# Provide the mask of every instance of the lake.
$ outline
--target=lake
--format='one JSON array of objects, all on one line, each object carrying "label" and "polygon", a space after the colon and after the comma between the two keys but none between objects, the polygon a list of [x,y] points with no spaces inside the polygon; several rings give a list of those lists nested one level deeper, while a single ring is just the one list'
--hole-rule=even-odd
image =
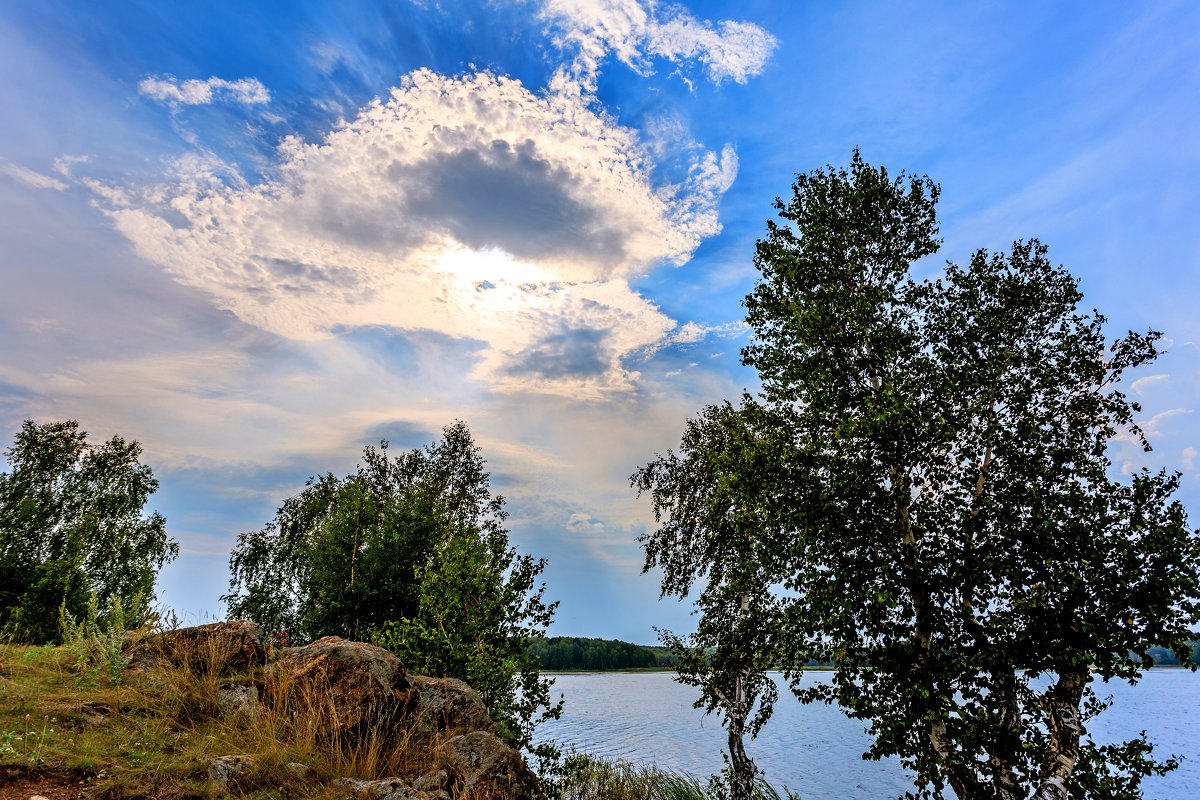
[{"label": "lake", "polygon": [[[603,758],[650,764],[703,777],[721,769],[725,735],[719,719],[691,707],[697,690],[674,682],[672,673],[556,674],[555,695],[562,693],[566,702],[562,719],[544,724],[536,736]],[[747,751],[772,784],[798,791],[805,800],[832,798],[875,800],[897,797],[913,785],[896,760],[873,762],[860,759],[870,741],[861,722],[848,719],[835,707],[797,704],[782,684],[774,716],[757,739],[747,743]],[[1147,672],[1137,687],[1117,682],[1094,685],[1099,696],[1113,696],[1113,706],[1088,725],[1097,741],[1110,742],[1132,738],[1145,728],[1160,758],[1172,753],[1184,759],[1179,769],[1163,778],[1149,777],[1143,784],[1147,800],[1173,800],[1200,795],[1200,674],[1181,669],[1158,669]],[[828,681],[830,673],[812,672],[804,680]]]}]

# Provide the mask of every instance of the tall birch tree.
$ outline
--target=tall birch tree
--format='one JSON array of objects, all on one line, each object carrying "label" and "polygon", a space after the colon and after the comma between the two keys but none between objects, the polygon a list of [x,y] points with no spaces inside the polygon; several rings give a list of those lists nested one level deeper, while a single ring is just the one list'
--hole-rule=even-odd
[{"label": "tall birch tree", "polygon": [[1016,242],[1007,253],[976,252],[965,267],[951,264],[933,280],[913,276],[939,272],[926,258],[938,250],[935,208],[940,189],[927,178],[896,176],[864,163],[856,151],[849,170],[831,168],[800,175],[755,250],[760,279],[745,303],[755,338],[742,357],[762,377],[764,402],[789,430],[792,457],[804,461],[809,488],[789,498],[795,545],[789,553],[787,619],[800,640],[816,629],[833,650],[833,684],[796,690],[803,699],[836,701],[874,733],[869,757],[897,756],[916,776],[915,796],[941,798],[948,783],[960,800],[1140,797],[1140,778],[1173,766],[1152,760],[1146,739],[1102,747],[1089,738],[1085,722],[1104,708],[1091,687],[1095,678],[1136,681],[1151,645],[1164,644],[1182,655],[1199,613],[1200,541],[1174,496],[1179,476],[1143,469],[1120,479],[1107,455],[1118,434],[1150,448],[1133,420],[1139,408],[1119,391],[1124,374],[1156,359],[1159,334],[1152,332],[1107,340],[1103,315],[1082,310],[1077,280],[1050,262],[1038,241]]},{"label": "tall birch tree", "polygon": [[734,800],[749,800],[758,770],[745,749],[745,736],[754,737],[771,716],[778,689],[767,671],[776,667],[781,651],[776,637],[779,602],[772,588],[782,580],[781,570],[788,547],[784,498],[776,488],[783,476],[764,482],[764,471],[789,462],[774,451],[780,440],[765,410],[747,399],[739,409],[729,404],[708,407],[688,423],[678,453],[667,451],[631,476],[635,489],[650,496],[658,528],[641,537],[646,556],[644,570],[662,568],[662,595],[685,598],[696,588],[697,632],[687,637],[660,630],[661,639],[678,656],[677,679],[701,690],[695,706],[719,714],[726,729],[729,761],[729,796]]}]

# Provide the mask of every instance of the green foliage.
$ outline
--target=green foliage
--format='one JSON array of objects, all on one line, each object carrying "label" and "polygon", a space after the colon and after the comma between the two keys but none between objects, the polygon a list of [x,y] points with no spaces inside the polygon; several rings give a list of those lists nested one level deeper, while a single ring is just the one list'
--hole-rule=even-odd
[{"label": "green foliage", "polygon": [[330,475],[311,479],[302,493],[285,501],[272,522],[260,530],[241,535],[231,557],[231,592],[225,596],[231,618],[250,618],[294,644],[329,634],[373,642],[392,649],[413,672],[462,678],[479,691],[492,713],[518,745],[531,749],[532,727],[547,717],[557,717],[561,705],[550,702],[550,682],[540,676],[536,660],[526,654],[529,645],[544,633],[556,605],[543,602],[544,585],[537,583],[545,561],[518,554],[509,544],[503,497],[492,495],[483,459],[464,422],[445,427],[441,441],[392,457],[385,442],[365,449],[363,463],[343,480]]},{"label": "green foliage", "polygon": [[64,560],[51,560],[37,565],[18,585],[24,585],[7,622],[7,628],[18,641],[44,643],[61,641],[60,617],[62,612],[74,615],[86,612],[90,584],[87,576],[77,564]]},{"label": "green foliage", "polygon": [[791,534],[783,496],[767,477],[787,482],[779,466],[788,463],[779,453],[789,445],[767,411],[747,398],[739,409],[731,405],[711,406],[687,423],[679,454],[669,451],[633,475],[632,482],[640,493],[650,493],[658,529],[642,536],[646,554],[644,570],[662,568],[662,594],[686,597],[697,584],[703,586],[695,602],[700,614],[696,633],[683,639],[666,630],[659,633],[677,658],[677,679],[701,690],[695,706],[720,713],[728,734],[731,798],[744,800],[751,795],[756,768],[744,750],[744,734],[755,736],[771,715],[778,690],[766,671],[777,668],[783,655],[799,656],[782,649],[773,620],[780,616],[779,602],[772,588],[786,579]]},{"label": "green foliage", "polygon": [[593,638],[567,637],[540,638],[532,644],[527,652],[536,659],[543,669],[554,670],[579,670],[596,671],[653,668],[660,665],[655,653],[644,647],[624,641]]},{"label": "green foliage", "polygon": [[151,617],[143,598],[137,595],[126,602],[118,597],[111,598],[106,613],[100,614],[97,594],[93,591],[88,598],[85,614],[77,620],[64,606],[59,613],[59,629],[62,633],[62,647],[73,655],[77,682],[81,684],[96,684],[102,677],[109,687],[120,684],[127,661],[122,654],[126,632],[139,629],[147,625]]},{"label": "green foliage", "polygon": [[0,624],[17,641],[40,643],[60,641],[59,608],[76,617],[86,612],[88,593],[95,592],[103,609],[115,598],[152,597],[156,571],[178,555],[178,545],[166,535],[165,520],[160,514],[142,515],[149,496],[158,488],[150,467],[140,463],[141,446],[117,436],[98,446],[91,445],[75,421],[39,424],[27,419],[5,453],[11,471],[0,473]]},{"label": "green foliage", "polygon": [[965,268],[951,264],[937,280],[913,279],[912,264],[938,250],[935,204],[940,190],[926,178],[895,178],[863,162],[856,151],[850,170],[830,168],[799,176],[755,252],[761,279],[745,302],[755,338],[742,357],[761,374],[765,403],[792,440],[768,492],[784,498],[793,538],[782,633],[790,641],[830,647],[836,671],[832,687],[796,691],[805,699],[835,700],[872,726],[874,758],[896,754],[917,776],[919,797],[941,797],[948,782],[960,799],[1140,795],[1140,777],[1171,766],[1150,761],[1148,744],[1096,748],[1082,724],[1103,707],[1093,702],[1090,674],[1133,680],[1156,642],[1186,657],[1190,630],[1200,614],[1200,542],[1174,495],[1179,476],[1146,470],[1116,481],[1105,449],[1119,430],[1141,436],[1132,418],[1138,410],[1117,388],[1124,373],[1154,360],[1158,333],[1130,334],[1110,344],[1103,333],[1104,317],[1080,311],[1077,281],[1050,263],[1040,242],[1016,242],[1007,254],[975,253]]}]

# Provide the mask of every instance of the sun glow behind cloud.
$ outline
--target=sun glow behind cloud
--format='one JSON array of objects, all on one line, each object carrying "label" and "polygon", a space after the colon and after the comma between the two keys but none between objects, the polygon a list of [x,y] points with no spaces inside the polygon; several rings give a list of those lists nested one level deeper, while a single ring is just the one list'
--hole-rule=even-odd
[{"label": "sun glow behind cloud", "polygon": [[290,136],[280,144],[273,177],[252,185],[235,168],[210,155],[191,155],[175,167],[173,180],[147,189],[90,183],[101,208],[144,257],[161,265],[180,282],[207,291],[217,303],[252,325],[290,339],[312,341],[365,325],[429,331],[483,343],[471,375],[498,391],[532,390],[588,399],[632,388],[638,375],[625,362],[662,344],[677,325],[629,287],[627,279],[662,264],[685,264],[702,240],[721,231],[716,206],[736,175],[736,154],[728,145],[718,154],[693,145],[689,170],[674,184],[654,179],[654,163],[636,131],[617,124],[582,87],[534,93],[516,80],[483,72],[453,78],[420,69],[404,77],[401,85],[313,144]]}]

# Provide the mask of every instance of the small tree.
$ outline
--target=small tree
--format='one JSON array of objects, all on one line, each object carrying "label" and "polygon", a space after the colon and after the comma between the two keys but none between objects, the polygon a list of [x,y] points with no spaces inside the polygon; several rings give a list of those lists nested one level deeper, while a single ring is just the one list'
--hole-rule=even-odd
[{"label": "small tree", "polygon": [[556,605],[544,602],[544,585],[537,582],[546,561],[518,554],[509,544],[503,497],[492,495],[484,461],[464,422],[445,427],[441,440],[392,458],[385,441],[378,449],[367,447],[357,471],[340,480],[330,474],[309,480],[303,492],[285,501],[273,521],[260,530],[241,534],[231,556],[231,592],[224,597],[230,618],[248,618],[296,643],[327,635],[374,641],[392,650],[414,671],[464,679],[480,692],[491,713],[519,745],[532,750],[532,730],[539,721],[558,715],[560,706],[550,702],[550,680],[543,678],[527,647],[548,628]]},{"label": "small tree", "polygon": [[5,453],[10,472],[0,472],[0,587],[0,623],[20,639],[35,642],[59,641],[60,609],[78,617],[86,612],[89,594],[95,592],[101,608],[109,608],[114,599],[144,598],[144,605],[150,602],[158,569],[178,555],[178,545],[167,536],[165,520],[158,512],[143,517],[143,508],[158,485],[149,466],[140,463],[141,445],[116,435],[102,445],[91,445],[76,421],[39,424],[27,419]]},{"label": "small tree", "polygon": [[771,589],[784,578],[781,570],[791,546],[784,495],[777,488],[787,482],[778,472],[778,465],[787,463],[775,449],[783,444],[766,412],[747,399],[742,408],[712,405],[688,422],[678,454],[669,451],[635,473],[631,480],[638,493],[649,493],[659,528],[641,537],[646,553],[644,572],[656,567],[663,569],[662,594],[685,598],[696,585],[703,585],[695,602],[700,615],[696,633],[684,638],[663,630],[659,636],[678,658],[677,679],[701,690],[695,705],[720,714],[727,733],[730,767],[730,797],[734,800],[750,799],[757,770],[744,747],[745,734],[755,737],[771,715],[778,690],[766,671],[778,667],[782,651],[777,638],[779,604]]},{"label": "small tree", "polygon": [[786,425],[808,489],[789,500],[798,535],[788,582],[789,627],[803,640],[815,631],[833,647],[833,686],[797,692],[807,699],[835,699],[875,733],[870,757],[897,755],[917,776],[919,797],[940,797],[947,782],[961,800],[992,798],[1140,797],[1141,777],[1173,767],[1151,761],[1145,739],[1100,748],[1088,738],[1083,722],[1102,709],[1089,687],[1093,675],[1136,681],[1151,646],[1162,643],[1185,657],[1189,630],[1200,613],[1200,542],[1173,496],[1179,476],[1143,471],[1116,481],[1105,449],[1120,430],[1141,436],[1132,418],[1137,409],[1116,388],[1125,372],[1155,359],[1157,334],[1133,334],[1107,344],[1100,314],[1081,312],[1076,280],[1047,261],[1045,247],[1034,241],[1016,243],[1006,255],[977,252],[965,268],[951,264],[940,279],[919,282],[910,276],[912,263],[936,251],[936,185],[924,178],[895,178],[864,163],[856,151],[850,170],[818,170],[799,177],[755,253],[761,279],[745,303],[756,340],[742,355],[761,375],[767,404]]}]

